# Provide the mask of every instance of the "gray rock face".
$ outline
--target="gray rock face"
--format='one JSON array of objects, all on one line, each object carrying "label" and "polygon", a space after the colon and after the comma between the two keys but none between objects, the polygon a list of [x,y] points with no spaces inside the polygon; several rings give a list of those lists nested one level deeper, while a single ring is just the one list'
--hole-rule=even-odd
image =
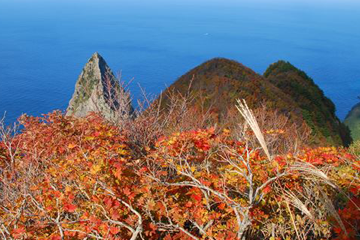
[{"label": "gray rock face", "polygon": [[132,110],[130,97],[128,92],[127,92],[122,88],[109,67],[103,58],[98,53],[94,53],[83,69],[78,79],[75,87],[75,91],[69,103],[66,113],[67,116],[83,117],[87,116],[90,112],[95,112],[99,113],[108,120],[115,121],[121,118],[125,118],[130,117]]}]

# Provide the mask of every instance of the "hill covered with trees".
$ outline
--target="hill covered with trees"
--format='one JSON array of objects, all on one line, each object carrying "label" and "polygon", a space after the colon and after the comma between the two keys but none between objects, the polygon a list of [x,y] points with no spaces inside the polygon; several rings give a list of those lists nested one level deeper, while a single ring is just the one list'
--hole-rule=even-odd
[{"label": "hill covered with trees", "polygon": [[250,69],[235,61],[220,58],[216,58],[208,61],[193,69],[181,77],[170,86],[161,96],[162,105],[164,109],[175,98],[186,96],[192,99],[192,107],[197,109],[195,112],[203,114],[204,109],[209,112],[214,122],[226,126],[230,126],[237,123],[239,119],[234,119],[235,105],[237,99],[245,99],[249,106],[253,109],[266,108],[270,113],[275,111],[285,116],[299,127],[305,124],[311,130],[312,140],[313,144],[326,143],[333,145],[341,145],[348,146],[352,141],[348,128],[339,120],[335,114],[335,107],[331,100],[325,97],[321,89],[303,72],[299,70],[287,62],[281,61],[271,65],[265,72],[264,77],[256,73]]},{"label": "hill covered with trees", "polygon": [[346,117],[345,121],[344,122],[349,128],[351,131],[352,138],[355,140],[360,141],[360,102],[353,107]]},{"label": "hill covered with trees", "polygon": [[333,144],[343,143],[343,145],[348,146],[352,141],[349,130],[338,118],[335,113],[335,105],[330,99],[325,96],[323,92],[305,72],[298,69],[288,62],[282,61],[278,61],[270,66],[264,73],[265,78],[293,99],[297,106],[301,109],[301,113],[304,120],[311,129],[315,135]]}]

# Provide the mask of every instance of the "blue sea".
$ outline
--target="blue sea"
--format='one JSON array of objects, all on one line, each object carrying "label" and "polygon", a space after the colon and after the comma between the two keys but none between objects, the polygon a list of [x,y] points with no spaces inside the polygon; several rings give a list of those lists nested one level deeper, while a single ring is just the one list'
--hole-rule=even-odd
[{"label": "blue sea", "polygon": [[75,83],[84,65],[94,52],[100,52],[114,72],[120,72],[124,81],[133,80],[130,86],[134,102],[141,96],[139,85],[149,94],[157,95],[184,73],[210,58],[219,57],[234,59],[262,74],[270,64],[280,59],[289,61],[312,77],[330,99],[336,104],[338,116],[343,119],[354,104],[360,101],[356,97],[360,95],[360,5],[359,1],[340,0],[215,0],[45,0],[0,0],[0,117],[6,111],[7,122],[12,122],[23,113],[38,116],[56,109],[65,110],[74,90]]}]

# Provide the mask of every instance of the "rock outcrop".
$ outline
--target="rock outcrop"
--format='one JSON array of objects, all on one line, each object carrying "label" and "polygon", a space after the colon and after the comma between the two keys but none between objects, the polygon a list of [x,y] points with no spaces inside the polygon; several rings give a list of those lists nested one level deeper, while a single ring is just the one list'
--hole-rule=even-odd
[{"label": "rock outcrop", "polygon": [[108,120],[113,121],[118,119],[118,118],[131,116],[132,111],[131,100],[128,92],[125,91],[120,84],[105,61],[98,53],[94,53],[83,69],[78,79],[75,87],[75,91],[69,103],[66,113],[67,116],[84,117],[91,112],[95,112],[99,113]]},{"label": "rock outcrop", "polygon": [[344,122],[349,128],[350,129],[352,138],[356,141],[356,140],[360,140],[360,102],[353,107],[346,117]]}]

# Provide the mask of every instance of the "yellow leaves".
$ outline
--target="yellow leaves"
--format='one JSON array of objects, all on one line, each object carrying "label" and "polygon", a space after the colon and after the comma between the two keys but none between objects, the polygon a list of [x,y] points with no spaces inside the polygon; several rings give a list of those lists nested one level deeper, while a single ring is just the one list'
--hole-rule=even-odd
[{"label": "yellow leaves", "polygon": [[101,171],[102,166],[99,164],[95,164],[91,167],[90,172],[90,173],[95,175],[96,174]]},{"label": "yellow leaves", "polygon": [[285,222],[285,220],[283,216],[281,215],[277,218],[276,218],[278,223],[280,223],[280,224]]},{"label": "yellow leaves", "polygon": [[[268,239],[270,240],[281,240],[281,238],[277,237],[273,237],[273,236]],[[290,240],[292,239],[288,236],[285,236],[287,237],[283,240]]]},{"label": "yellow leaves", "polygon": [[271,163],[272,167],[278,170],[281,170],[281,167],[277,161],[272,161]]},{"label": "yellow leaves", "polygon": [[128,155],[129,153],[127,150],[123,149],[119,149],[118,152],[118,154],[123,155]]},{"label": "yellow leaves", "polygon": [[300,226],[303,225],[304,225],[305,221],[299,214],[296,214],[295,218],[297,222],[298,222]]},{"label": "yellow leaves", "polygon": [[275,134],[273,135],[278,134],[283,134],[286,132],[282,129],[269,129],[271,130],[266,130],[265,133],[268,134]]},{"label": "yellow leaves", "polygon": [[183,168],[182,170],[182,166],[178,165],[177,164],[176,169],[178,174],[182,172]]},{"label": "yellow leaves", "polygon": [[86,136],[85,139],[87,141],[92,141],[96,138],[93,136]]},{"label": "yellow leaves", "polygon": [[202,204],[207,205],[208,203],[207,199],[206,198],[202,198]]},{"label": "yellow leaves", "polygon": [[230,130],[228,129],[223,129],[223,133],[225,134],[229,134],[230,132]]}]

